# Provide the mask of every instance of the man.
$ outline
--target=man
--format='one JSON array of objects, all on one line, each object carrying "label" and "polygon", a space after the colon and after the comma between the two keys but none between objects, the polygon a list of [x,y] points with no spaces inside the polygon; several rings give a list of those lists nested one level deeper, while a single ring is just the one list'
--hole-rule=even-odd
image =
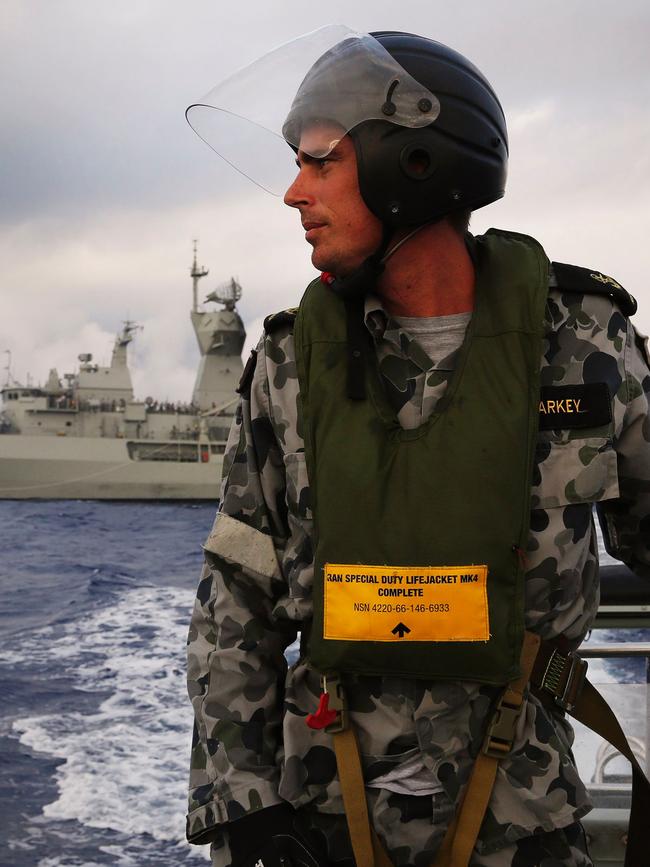
[{"label": "man", "polygon": [[[487,80],[465,58],[436,42],[407,34],[383,33],[340,41],[310,65],[284,123],[283,135],[296,151],[297,174],[284,201],[299,212],[320,278],[309,287],[298,311],[272,316],[242,379],[240,406],[228,449],[220,507],[210,536],[189,639],[189,686],[196,718],[188,835],[191,842],[212,842],[213,864],[367,864],[393,864],[550,865],[591,865],[579,820],[590,807],[571,754],[572,731],[561,707],[527,684],[540,639],[568,653],[584,639],[598,606],[597,551],[591,505],[599,505],[611,553],[647,575],[650,474],[647,358],[628,319],[634,302],[616,282],[602,274],[550,263],[536,241],[509,233],[467,236],[468,212],[503,195],[508,145],[501,108]],[[287,670],[283,651],[302,633],[300,658]],[[470,777],[490,776],[483,804]],[[456,828],[476,825],[464,844]]]}]

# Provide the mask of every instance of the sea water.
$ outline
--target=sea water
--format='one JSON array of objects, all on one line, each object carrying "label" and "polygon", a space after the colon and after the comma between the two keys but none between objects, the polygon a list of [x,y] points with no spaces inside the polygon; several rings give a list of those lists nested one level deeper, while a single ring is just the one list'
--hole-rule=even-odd
[{"label": "sea water", "polygon": [[[187,774],[192,718],[185,690],[185,647],[188,624],[202,558],[200,545],[211,527],[216,505],[81,502],[0,502],[0,867],[91,867],[110,864],[125,867],[205,866],[209,847],[191,847],[184,841]],[[596,659],[589,664],[597,681],[639,680],[640,669],[609,667]],[[593,743],[581,737],[576,744],[586,763],[593,759]]]},{"label": "sea water", "polygon": [[0,688],[2,697],[0,725],[0,864],[4,867],[69,867],[111,864],[144,867],[206,864],[207,847],[190,847],[184,840],[185,799],[192,716],[185,689],[185,647],[189,618],[201,562],[200,544],[211,527],[215,505],[172,505],[83,502],[1,502],[0,507],[0,635]]}]

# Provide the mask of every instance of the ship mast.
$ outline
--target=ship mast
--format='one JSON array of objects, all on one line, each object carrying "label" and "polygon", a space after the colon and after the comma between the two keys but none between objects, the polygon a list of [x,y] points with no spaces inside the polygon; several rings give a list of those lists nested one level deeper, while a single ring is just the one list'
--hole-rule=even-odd
[{"label": "ship mast", "polygon": [[4,369],[5,369],[7,373],[6,380],[4,387],[11,387],[12,383],[11,365],[12,359],[11,350],[7,349],[2,351],[7,355],[7,363]]},{"label": "ship mast", "polygon": [[193,284],[193,307],[190,316],[197,340],[200,356],[191,403],[203,413],[208,412],[212,415],[213,410],[222,410],[232,402],[242,371],[241,353],[246,337],[244,325],[236,309],[236,304],[242,293],[242,289],[235,277],[220,285],[206,296],[203,303],[213,302],[223,305],[223,309],[198,310],[198,281],[209,273],[207,269],[197,265],[197,242],[194,240],[194,255],[191,273]]},{"label": "ship mast", "polygon": [[204,268],[203,266],[199,267],[197,264],[197,241],[196,238],[193,242],[193,263],[191,271],[191,275],[193,283],[193,301],[192,312],[198,312],[198,281],[209,273],[208,269]]},{"label": "ship mast", "polygon": [[[123,367],[127,367],[127,347],[133,339],[134,333],[139,330],[142,330],[143,326],[138,325],[133,321],[128,319],[123,321],[123,331],[116,336],[113,349],[111,364],[111,368]],[[90,355],[87,360],[90,361]]]}]

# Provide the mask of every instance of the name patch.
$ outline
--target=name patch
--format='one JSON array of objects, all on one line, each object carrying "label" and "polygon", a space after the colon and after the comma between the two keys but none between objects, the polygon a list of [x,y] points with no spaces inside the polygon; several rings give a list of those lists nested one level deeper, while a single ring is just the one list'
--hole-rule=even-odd
[{"label": "name patch", "polygon": [[606,383],[592,383],[588,384],[542,387],[540,391],[539,416],[539,430],[566,429],[575,429],[597,427],[609,424],[612,420],[611,399],[609,389]]},{"label": "name patch", "polygon": [[428,567],[394,567],[327,563],[324,567],[324,638],[329,639],[394,642],[413,641],[489,641],[489,622],[487,596],[487,565]]}]

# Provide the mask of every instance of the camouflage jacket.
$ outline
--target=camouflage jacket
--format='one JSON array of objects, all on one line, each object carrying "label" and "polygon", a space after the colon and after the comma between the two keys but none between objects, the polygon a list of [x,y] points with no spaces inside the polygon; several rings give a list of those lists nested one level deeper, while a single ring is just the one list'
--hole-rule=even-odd
[{"label": "camouflage jacket", "polygon": [[[222,823],[285,799],[296,807],[310,803],[322,812],[343,813],[330,735],[305,726],[305,715],[316,710],[320,689],[318,675],[301,659],[287,669],[284,652],[311,613],[312,527],[309,484],[305,464],[292,331],[286,324],[261,337],[251,384],[242,396],[227,449],[220,506],[205,547],[205,561],[189,635],[189,690],[195,713],[187,836],[194,842],[219,839]],[[542,386],[606,382],[612,397],[612,423],[596,437],[574,431],[540,431],[537,449],[526,570],[526,624],[545,638],[563,634],[577,646],[587,633],[598,606],[598,556],[591,504],[599,504],[612,553],[640,573],[650,574],[650,465],[648,403],[650,380],[646,352],[631,323],[608,298],[561,291],[552,277],[546,313],[548,329],[541,361]],[[479,747],[494,689],[469,682],[453,683],[358,676],[347,690],[368,782],[418,755],[440,787],[433,797],[434,822],[444,828],[450,819]],[[588,796],[573,764],[571,727],[561,713],[549,712],[531,695],[519,720],[514,750],[500,765],[492,798],[478,841],[479,851],[492,851],[533,832],[566,826],[589,811]],[[427,416],[445,389],[455,362],[452,356],[434,366],[416,342],[385,314],[376,298],[366,301],[366,324],[373,336],[381,373],[402,425],[411,427]]]}]

